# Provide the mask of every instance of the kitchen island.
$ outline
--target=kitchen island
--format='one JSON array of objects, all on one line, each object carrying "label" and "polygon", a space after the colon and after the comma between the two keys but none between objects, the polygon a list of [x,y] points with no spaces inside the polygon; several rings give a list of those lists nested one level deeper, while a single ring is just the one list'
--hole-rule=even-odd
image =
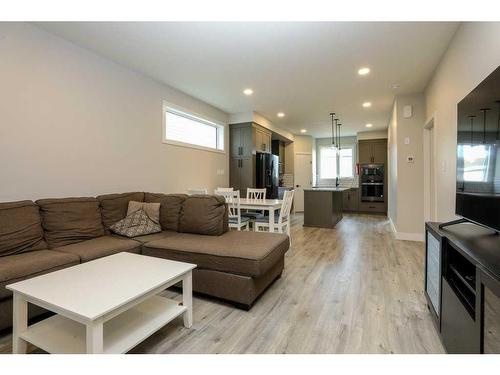
[{"label": "kitchen island", "polygon": [[314,187],[312,188],[304,189],[304,226],[309,227],[334,228],[337,223],[342,220],[343,200],[343,192],[349,189],[347,188],[333,187]]}]

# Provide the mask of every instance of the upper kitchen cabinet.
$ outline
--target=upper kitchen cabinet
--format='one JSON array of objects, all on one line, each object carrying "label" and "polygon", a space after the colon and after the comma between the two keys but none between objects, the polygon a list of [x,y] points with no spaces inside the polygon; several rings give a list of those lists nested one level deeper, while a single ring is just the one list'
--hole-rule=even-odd
[{"label": "upper kitchen cabinet", "polygon": [[236,157],[251,156],[254,148],[252,123],[242,124],[232,125],[230,128],[231,157]]},{"label": "upper kitchen cabinet", "polygon": [[256,152],[260,152],[271,153],[271,132],[266,129],[254,124],[255,142],[255,150]]},{"label": "upper kitchen cabinet", "polygon": [[249,123],[234,124],[230,125],[230,133],[231,155],[233,157],[241,157],[250,156],[256,152],[262,152],[271,153],[271,131],[268,130],[254,123],[249,122]]},{"label": "upper kitchen cabinet", "polygon": [[387,139],[375,139],[373,140],[361,140],[358,142],[359,158],[359,164],[385,164],[387,159]]}]

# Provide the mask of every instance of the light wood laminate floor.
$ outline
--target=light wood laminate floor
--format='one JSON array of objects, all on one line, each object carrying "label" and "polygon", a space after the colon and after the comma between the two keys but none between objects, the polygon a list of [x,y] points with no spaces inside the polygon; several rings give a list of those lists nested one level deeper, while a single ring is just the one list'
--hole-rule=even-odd
[{"label": "light wood laminate floor", "polygon": [[[367,215],[346,215],[335,229],[302,228],[302,215],[293,215],[292,246],[286,256],[284,273],[257,302],[249,312],[238,310],[229,304],[194,295],[194,323],[191,329],[183,328],[182,319],[175,320],[132,350],[131,353],[444,353],[430,316],[423,293],[424,247],[422,243],[395,240],[386,217]],[[4,335],[0,340],[0,352],[11,352],[10,335]],[[181,300],[180,294],[175,291],[165,291],[166,295]],[[30,346],[29,351],[38,352],[36,348]]]}]

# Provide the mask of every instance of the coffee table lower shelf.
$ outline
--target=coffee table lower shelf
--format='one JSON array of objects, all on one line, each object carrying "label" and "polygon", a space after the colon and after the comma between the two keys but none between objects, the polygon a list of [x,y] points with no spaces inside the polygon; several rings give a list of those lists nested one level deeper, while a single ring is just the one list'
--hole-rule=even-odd
[{"label": "coffee table lower shelf", "polygon": [[[125,353],[131,349],[171,321],[185,312],[187,308],[176,301],[159,296],[153,296],[148,299],[104,323],[104,353]],[[20,337],[47,352],[63,354],[77,354],[86,352],[86,329],[84,325],[59,315],[55,315],[28,327],[27,331],[23,332]]]}]

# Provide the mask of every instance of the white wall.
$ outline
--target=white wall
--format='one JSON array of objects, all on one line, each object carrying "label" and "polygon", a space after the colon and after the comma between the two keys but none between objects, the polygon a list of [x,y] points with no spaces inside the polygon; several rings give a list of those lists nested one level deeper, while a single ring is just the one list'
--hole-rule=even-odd
[{"label": "white wall", "polygon": [[[388,214],[396,230],[396,239],[422,240],[424,231],[424,218],[423,199],[424,195],[423,172],[423,129],[425,121],[425,102],[423,94],[401,95],[396,97],[392,116],[389,125],[388,161],[389,159]],[[403,114],[403,108],[408,105],[412,107],[412,116],[406,119]],[[407,159],[411,155],[414,161],[409,163]]]},{"label": "white wall", "polygon": [[472,90],[495,69],[500,65],[500,23],[480,22],[468,22],[461,25],[450,44],[425,92],[426,96],[427,119],[434,117],[436,188],[436,212],[438,221],[445,221],[455,218],[456,141],[457,103]]},{"label": "white wall", "polygon": [[381,139],[389,138],[388,137],[388,129],[384,130],[376,131],[370,131],[358,132],[357,135],[357,139],[360,140]]},{"label": "white wall", "polygon": [[294,141],[294,134],[285,129],[281,127],[276,125],[265,117],[257,112],[251,111],[247,112],[232,114],[229,115],[229,123],[232,124],[251,122],[255,122],[261,126],[270,130],[284,138],[288,141]]},{"label": "white wall", "polygon": [[397,104],[395,99],[393,105],[393,109],[389,124],[388,131],[388,181],[388,215],[396,231],[397,231],[396,225],[397,221],[397,175],[397,144]]},{"label": "white wall", "polygon": [[[182,192],[189,187],[206,187],[210,189],[228,184],[229,155],[162,144],[162,102],[165,100],[226,124],[227,114],[200,101],[142,75],[129,70],[28,24],[20,23],[0,23],[0,195],[0,201],[45,197],[86,196],[105,193],[137,190],[143,191]],[[217,169],[224,169],[225,175],[217,175]]]}]

